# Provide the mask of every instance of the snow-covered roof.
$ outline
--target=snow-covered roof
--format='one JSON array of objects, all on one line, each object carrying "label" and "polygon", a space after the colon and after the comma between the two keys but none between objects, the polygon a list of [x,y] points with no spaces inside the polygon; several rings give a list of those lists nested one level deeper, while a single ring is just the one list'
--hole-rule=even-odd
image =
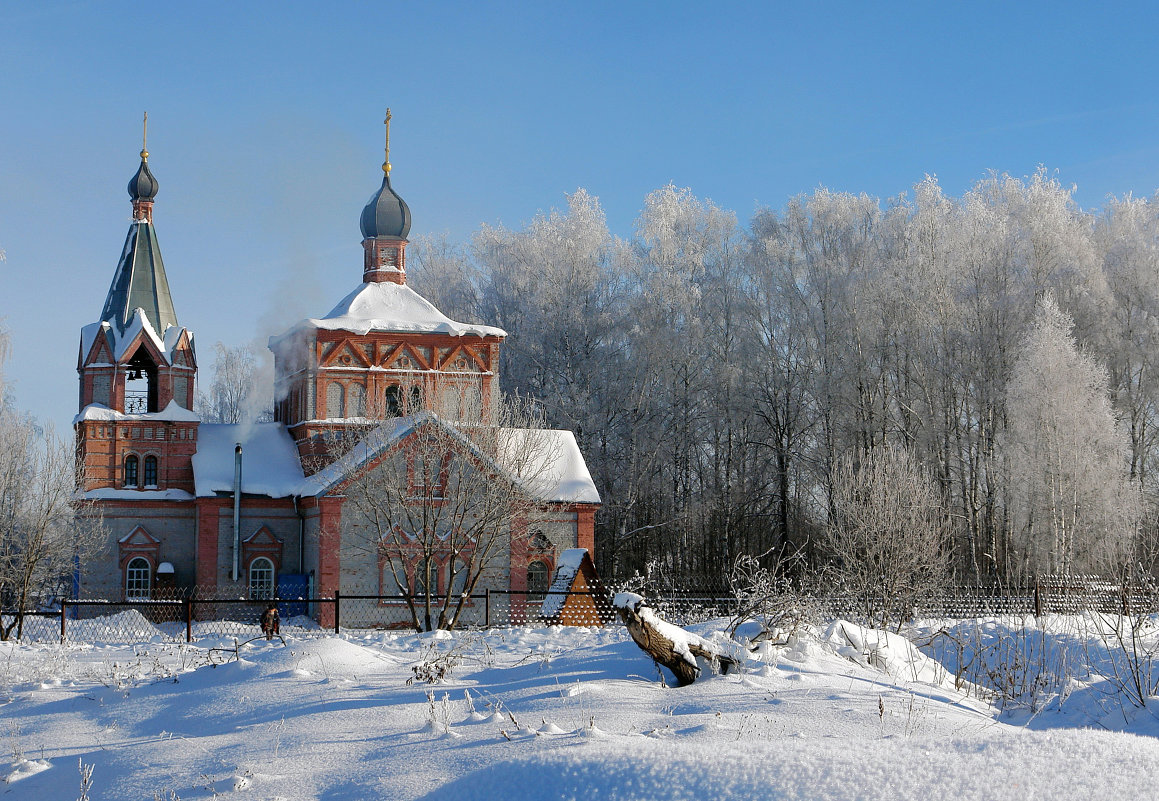
[{"label": "snow-covered roof", "polygon": [[162,422],[197,422],[201,419],[197,414],[178,405],[176,401],[171,399],[169,403],[163,411],[154,413],[128,414],[118,412],[104,405],[97,403],[90,404],[74,417],[73,425],[86,420],[109,421],[144,420]]},{"label": "snow-covered roof", "polygon": [[[406,285],[387,282],[377,283],[363,283],[344,298],[324,317],[304,320],[292,329],[309,328],[350,331],[359,334],[365,334],[371,331],[408,333],[439,333],[454,336],[474,335],[504,337],[507,333],[498,327],[461,323],[451,320],[427,300]],[[273,337],[270,344],[275,344],[282,337]]]},{"label": "snow-covered roof", "polygon": [[[501,429],[501,447],[498,461],[514,473],[526,489],[542,499],[561,502],[599,504],[601,500],[573,433],[566,430]],[[525,454],[528,458],[520,464],[511,464],[517,460],[523,460]],[[510,454],[512,458],[504,460],[504,454]],[[540,442],[530,442],[536,438]]]},{"label": "snow-covered roof", "polygon": [[252,423],[248,424],[202,424],[198,430],[198,449],[192,460],[194,473],[196,494],[200,497],[214,496],[217,492],[232,492],[234,485],[234,445],[241,443],[243,450],[242,493],[281,497],[297,494],[304,477],[297,449],[285,426],[280,423]]},{"label": "snow-covered roof", "polygon": [[563,551],[559,556],[554,577],[547,594],[542,603],[541,610],[541,616],[547,619],[554,618],[560,614],[576,576],[579,572],[584,558],[588,552],[583,548],[571,548]]},{"label": "snow-covered roof", "polygon": [[109,321],[104,321],[87,325],[81,328],[81,360],[87,359],[92,348],[95,338],[102,332],[106,335],[113,351],[113,359],[117,362],[122,362],[126,356],[132,356],[127,351],[140,332],[149,339],[167,363],[172,364],[172,352],[183,330],[181,326],[167,325],[163,336],[159,336],[149,320],[143,309],[136,308],[127,323],[123,333]]},{"label": "snow-covered roof", "polygon": [[107,330],[111,328],[111,324],[107,322],[99,322],[86,325],[81,328],[81,336],[80,359],[83,361],[87,359],[91,350],[96,337],[102,330]]},{"label": "snow-covered roof", "polygon": [[[542,501],[570,503],[599,503],[600,499],[572,432],[552,430],[500,429],[500,447],[493,464]],[[477,451],[474,444],[456,428],[428,410],[416,415],[387,422],[366,437],[347,454],[323,470],[304,480],[297,494],[311,496],[323,494],[361,466],[397,444],[421,424],[428,422],[443,426],[459,438],[465,447],[476,452],[480,458],[490,461],[489,457]],[[528,444],[531,437],[542,437],[542,442]]]}]

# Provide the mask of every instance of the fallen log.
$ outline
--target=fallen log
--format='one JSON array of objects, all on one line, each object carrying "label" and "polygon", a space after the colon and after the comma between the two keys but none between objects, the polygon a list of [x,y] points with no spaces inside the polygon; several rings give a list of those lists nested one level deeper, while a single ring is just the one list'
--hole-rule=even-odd
[{"label": "fallen log", "polygon": [[724,654],[713,644],[697,635],[662,620],[641,596],[631,593],[619,593],[615,596],[613,604],[635,643],[658,664],[666,668],[675,676],[678,686],[686,686],[693,683],[701,674],[701,669],[697,661],[697,657],[707,660],[714,668],[725,674],[738,665],[734,659]]}]

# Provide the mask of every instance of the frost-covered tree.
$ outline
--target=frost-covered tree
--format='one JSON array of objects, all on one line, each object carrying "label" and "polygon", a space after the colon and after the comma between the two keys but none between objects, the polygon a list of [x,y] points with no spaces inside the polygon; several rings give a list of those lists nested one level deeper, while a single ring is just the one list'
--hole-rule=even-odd
[{"label": "frost-covered tree", "polygon": [[1148,488],[1154,460],[1159,412],[1159,259],[1159,203],[1128,197],[1109,202],[1095,229],[1095,235],[1103,261],[1103,268],[1112,298],[1106,328],[1097,345],[1107,362],[1115,404],[1129,435],[1129,470],[1131,478],[1142,488]]},{"label": "frost-covered tree", "polygon": [[[632,358],[627,340],[634,323],[626,274],[632,255],[624,243],[610,234],[599,200],[582,189],[567,197],[567,209],[538,215],[521,231],[485,225],[473,238],[471,252],[480,272],[482,320],[501,326],[509,333],[500,357],[505,389],[538,398],[544,405],[548,424],[574,431],[600,485],[608,489],[603,514],[610,530],[623,532],[646,496],[639,488],[655,459],[649,449],[653,400],[646,381],[647,363]],[[601,560],[615,557],[614,539],[607,539],[598,550]]]},{"label": "frost-covered tree", "polygon": [[235,424],[245,421],[266,421],[272,419],[271,402],[272,383],[269,364],[262,361],[251,345],[228,347],[218,341],[215,345],[215,357],[213,369],[213,377],[208,394],[199,393],[197,399],[198,412],[203,422]]},{"label": "frost-covered tree", "polygon": [[483,322],[480,312],[479,270],[463,247],[450,241],[446,235],[435,236],[418,236],[410,243],[407,256],[407,281],[417,292],[453,319],[473,323]]},{"label": "frost-covered tree", "polygon": [[1122,564],[1134,541],[1139,512],[1137,493],[1126,478],[1126,442],[1110,402],[1106,370],[1088,354],[1079,350],[1072,333],[1073,323],[1048,292],[1038,303],[1032,324],[1017,355],[1007,389],[1008,428],[1005,451],[1010,489],[1012,540],[1020,564],[1031,573],[1060,574],[1102,572]]},{"label": "frost-covered tree", "polygon": [[955,572],[978,581],[1014,576],[1023,547],[1012,539],[1019,502],[1003,448],[1010,441],[1007,385],[1040,297],[1050,291],[1073,321],[1076,345],[1109,368],[1110,405],[1128,432],[1128,474],[1146,497],[1159,491],[1156,426],[1159,398],[1154,361],[1159,346],[1159,203],[1154,199],[1111,201],[1100,214],[1078,209],[1072,190],[1043,168],[1030,176],[987,175],[960,197],[948,197],[931,176],[889,201],[821,188],[778,209],[761,209],[745,231],[732,213],[673,185],[651,192],[628,240],[613,237],[596,199],[580,189],[564,210],[540,214],[524,228],[484,227],[465,250],[442,240],[415,247],[414,283],[459,317],[502,325],[508,332],[501,366],[505,388],[541,399],[551,425],[575,429],[605,503],[597,522],[598,565],[604,573],[627,574],[652,564],[699,584],[717,583],[738,553],[763,553],[787,540],[805,544],[831,517],[836,467],[845,454],[900,445],[929,473],[952,512]]}]

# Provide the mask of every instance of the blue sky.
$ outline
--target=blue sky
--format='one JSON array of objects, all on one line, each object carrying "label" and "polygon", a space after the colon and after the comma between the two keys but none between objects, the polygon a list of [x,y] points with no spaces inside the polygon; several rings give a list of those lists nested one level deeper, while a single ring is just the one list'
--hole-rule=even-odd
[{"label": "blue sky", "polygon": [[380,180],[383,110],[392,106],[392,183],[413,209],[413,234],[446,232],[463,241],[482,223],[519,226],[581,186],[601,198],[612,230],[627,236],[646,193],[671,181],[749,218],[757,206],[782,207],[789,198],[819,186],[889,198],[932,173],[956,196],[991,169],[1025,176],[1042,163],[1076,189],[1080,205],[1097,208],[1111,194],[1151,195],[1159,185],[1159,114],[1153,66],[1158,13],[1145,4],[631,3],[33,3],[0,1],[0,248],[6,249],[0,316],[13,335],[13,351],[5,370],[20,405],[65,428],[76,410],[75,362],[79,328],[98,317],[125,236],[130,212],[125,185],[137,167],[141,112],[148,109],[150,164],[160,183],[155,219],[179,319],[196,334],[203,366],[209,366],[214,341],[236,344],[280,330],[300,316],[323,314],[361,279],[358,212]]}]

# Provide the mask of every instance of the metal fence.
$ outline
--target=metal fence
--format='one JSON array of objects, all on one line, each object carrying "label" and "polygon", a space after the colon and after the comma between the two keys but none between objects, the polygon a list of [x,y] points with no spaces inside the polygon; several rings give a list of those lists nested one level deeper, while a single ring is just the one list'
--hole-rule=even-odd
[{"label": "metal fence", "polygon": [[[260,636],[259,617],[270,602],[279,607],[281,633],[298,637],[320,636],[347,630],[409,630],[414,625],[405,597],[337,592],[327,597],[256,599],[199,596],[196,592],[172,599],[111,600],[66,599],[55,604],[55,609],[25,612],[21,641],[133,643],[151,641],[191,642],[216,638],[250,639]],[[915,616],[969,618],[1014,614],[1071,614],[1083,611],[1134,614],[1159,611],[1159,595],[1154,588],[1123,589],[1120,585],[1092,577],[1054,577],[1023,587],[957,587],[911,600],[909,608]],[[551,624],[600,626],[616,620],[608,595],[589,592],[551,592],[535,594],[508,590],[491,590],[466,597],[457,624],[466,629]],[[679,626],[737,614],[737,599],[715,591],[658,593],[647,598],[659,614]],[[863,619],[872,600],[846,595],[799,598],[809,617]],[[423,596],[414,597],[419,625],[427,623]],[[437,624],[441,607],[432,603],[430,623]],[[0,613],[11,623],[11,611]]]},{"label": "metal fence", "polygon": [[[152,641],[188,642],[222,638],[252,639],[261,636],[260,617],[269,604],[278,605],[280,634],[298,637],[319,636],[349,630],[406,630],[415,628],[406,596],[334,593],[333,597],[246,599],[219,597],[116,600],[62,599],[52,611],[25,611],[20,640],[27,642],[70,642],[136,643]],[[610,622],[614,615],[609,596],[585,591],[532,593],[502,590],[492,590],[467,596],[457,618],[460,628],[486,628],[558,623],[597,626]],[[420,626],[426,624],[426,596],[413,596],[412,600]],[[431,596],[430,622],[439,622],[442,597]],[[560,611],[546,618],[543,613],[544,601],[551,596],[562,596],[552,606]],[[459,598],[454,597],[447,613],[453,612]],[[1,613],[11,623],[13,612]]]}]

